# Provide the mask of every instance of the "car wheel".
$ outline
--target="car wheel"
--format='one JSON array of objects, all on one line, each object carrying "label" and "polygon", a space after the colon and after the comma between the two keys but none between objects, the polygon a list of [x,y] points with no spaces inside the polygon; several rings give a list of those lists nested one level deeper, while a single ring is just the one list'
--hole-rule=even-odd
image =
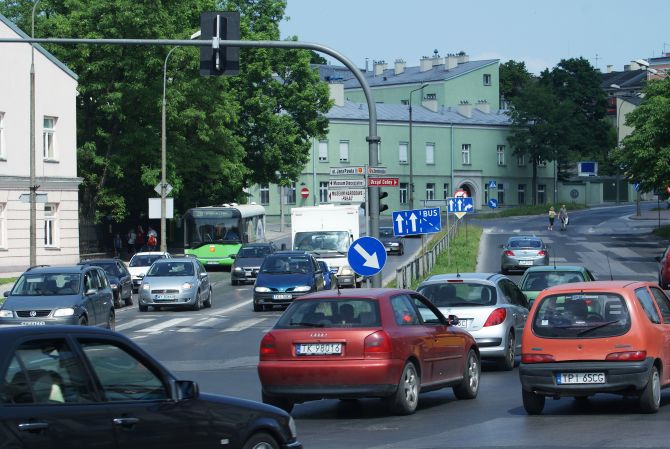
[{"label": "car wheel", "polygon": [[404,367],[397,389],[395,394],[389,397],[388,402],[389,408],[395,413],[399,415],[406,415],[413,414],[417,408],[420,383],[420,379],[415,366],[412,362],[407,362]]},{"label": "car wheel", "polygon": [[88,320],[86,316],[82,315],[79,319],[79,325],[82,326],[88,326]]},{"label": "car wheel", "polygon": [[499,369],[507,371],[513,370],[515,363],[515,353],[516,345],[515,338],[514,334],[510,332],[507,339],[507,344],[505,352],[505,356],[501,359],[497,360],[497,362]]},{"label": "car wheel", "polygon": [[124,302],[126,306],[130,306],[133,305],[132,295],[132,291],[128,296],[128,297],[124,299]]},{"label": "car wheel", "polygon": [[141,305],[140,303],[139,308],[139,312],[147,312],[148,310],[148,306],[145,305]]},{"label": "car wheel", "polygon": [[640,394],[639,402],[640,408],[643,413],[656,413],[659,409],[660,405],[661,387],[660,378],[658,370],[654,365],[649,374],[648,382]]},{"label": "car wheel", "polygon": [[109,314],[107,322],[107,329],[112,330],[112,331],[115,330],[115,314],[113,310],[109,312]]},{"label": "car wheel", "polygon": [[264,308],[262,305],[261,305],[254,302],[253,304],[253,308],[254,312],[259,312],[265,309]]},{"label": "car wheel", "polygon": [[270,435],[264,432],[260,432],[251,436],[247,441],[243,447],[243,449],[279,449],[280,447],[274,438]]},{"label": "car wheel", "polygon": [[458,399],[472,399],[477,396],[480,383],[481,366],[480,359],[476,352],[472,348],[468,354],[464,375],[463,379],[459,385],[453,387],[453,392]]},{"label": "car wheel", "polygon": [[212,306],[212,291],[211,286],[208,291],[208,295],[207,299],[204,303],[204,307],[207,308],[211,308]]},{"label": "car wheel", "polygon": [[202,306],[201,293],[199,290],[196,294],[196,298],[195,303],[191,306],[191,310],[196,311],[197,311],[201,310]]},{"label": "car wheel", "polygon": [[530,391],[522,390],[522,399],[524,408],[529,415],[538,415],[542,413],[545,403],[545,396],[540,395]]},{"label": "car wheel", "polygon": [[505,275],[509,273],[509,271],[505,268],[501,266],[500,271],[501,274]]},{"label": "car wheel", "polygon": [[277,407],[289,413],[293,410],[294,402],[289,399],[284,397],[270,396],[262,392],[262,401],[263,403]]}]

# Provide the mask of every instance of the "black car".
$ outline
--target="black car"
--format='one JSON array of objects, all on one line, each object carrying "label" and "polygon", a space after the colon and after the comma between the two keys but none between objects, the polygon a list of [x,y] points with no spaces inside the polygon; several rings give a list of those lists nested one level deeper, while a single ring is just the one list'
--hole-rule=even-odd
[{"label": "black car", "polygon": [[10,448],[61,447],[87,447],[136,449],[193,449],[217,447],[234,448],[272,448],[299,449],[303,447],[297,439],[293,417],[278,408],[256,402],[229,397],[200,393],[196,382],[179,380],[163,366],[129,339],[115,332],[74,326],[49,327],[19,326],[0,329],[0,446]]},{"label": "black car", "polygon": [[104,270],[106,274],[114,295],[114,304],[115,308],[120,308],[123,302],[127,306],[133,305],[132,296],[132,281],[130,273],[123,262],[118,259],[92,259],[80,262],[80,265],[98,266]]},{"label": "black car", "polygon": [[394,236],[394,232],[393,227],[380,227],[379,232],[379,239],[384,246],[387,253],[394,253],[398,255],[404,255],[404,238]]},{"label": "black car", "polygon": [[242,283],[255,281],[259,270],[266,256],[275,252],[276,248],[272,242],[266,243],[249,243],[242,245],[236,255],[231,256],[234,260],[231,270],[231,284],[234,286]]}]

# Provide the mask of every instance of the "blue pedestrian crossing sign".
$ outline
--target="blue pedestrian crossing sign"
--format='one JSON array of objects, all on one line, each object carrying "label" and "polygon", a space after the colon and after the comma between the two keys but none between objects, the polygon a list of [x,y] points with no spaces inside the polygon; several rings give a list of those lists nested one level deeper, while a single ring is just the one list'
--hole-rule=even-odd
[{"label": "blue pedestrian crossing sign", "polygon": [[349,248],[347,257],[349,266],[360,276],[372,276],[380,272],[386,263],[387,257],[386,251],[384,246],[378,239],[368,236],[364,236],[354,241]]},{"label": "blue pedestrian crossing sign", "polygon": [[488,184],[489,189],[497,189],[497,184],[496,180],[490,180]]},{"label": "blue pedestrian crossing sign", "polygon": [[494,209],[498,207],[498,203],[497,199],[493,198],[492,198],[488,200],[488,206],[492,209]]},{"label": "blue pedestrian crossing sign", "polygon": [[440,207],[430,208],[412,210],[394,211],[392,214],[393,227],[395,236],[417,235],[421,234],[436,233],[441,231],[441,224]]}]

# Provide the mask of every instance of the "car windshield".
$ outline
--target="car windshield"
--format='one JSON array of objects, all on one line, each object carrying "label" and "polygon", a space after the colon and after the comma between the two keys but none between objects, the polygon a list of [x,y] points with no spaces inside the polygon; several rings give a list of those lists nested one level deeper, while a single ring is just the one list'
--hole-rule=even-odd
[{"label": "car windshield", "polygon": [[271,254],[271,250],[269,246],[260,246],[258,247],[241,247],[237,255],[237,258],[262,258],[269,254]]},{"label": "car windshield", "polygon": [[348,298],[324,298],[312,300],[303,300],[294,302],[283,314],[275,326],[276,329],[290,329],[315,327],[324,328],[345,328],[376,327],[381,325],[378,301],[369,299]]},{"label": "car windshield", "polygon": [[308,258],[304,256],[271,256],[266,258],[261,267],[260,272],[262,273],[275,274],[298,273],[310,273],[310,262]]},{"label": "car windshield", "polygon": [[176,261],[172,262],[159,262],[152,265],[147,274],[147,276],[163,276],[167,277],[174,276],[194,276],[194,268],[192,262]]},{"label": "car windshield", "polygon": [[552,338],[595,338],[610,337],[625,334],[630,328],[631,320],[625,301],[621,296],[611,293],[579,293],[553,295],[543,298],[532,319],[533,332],[538,336]]},{"label": "car windshield", "polygon": [[387,228],[380,228],[379,235],[380,237],[385,238],[390,238],[394,237],[393,228],[389,228],[391,227]]},{"label": "car windshield", "polygon": [[103,270],[108,274],[106,275],[112,276],[119,277],[120,273],[118,268],[115,263],[94,263],[90,265],[94,265],[103,268]]},{"label": "car windshield", "polygon": [[163,257],[160,255],[136,255],[131,258],[129,265],[131,267],[141,267],[152,266],[153,262]]},{"label": "car windshield", "polygon": [[582,272],[574,271],[538,271],[536,272],[528,272],[521,287],[522,291],[539,291],[557,285],[569,283],[582,282],[585,280]]},{"label": "car windshield", "polygon": [[294,250],[319,252],[328,251],[335,251],[343,253],[347,253],[350,244],[348,231],[319,231],[317,232],[297,232],[294,241]]},{"label": "car windshield", "polygon": [[516,239],[508,241],[508,248],[533,248],[537,249],[542,247],[542,241],[535,239]]},{"label": "car windshield", "polygon": [[473,306],[486,306],[495,305],[497,301],[496,289],[491,285],[473,282],[461,282],[449,282],[428,284],[419,288],[418,291],[432,302],[436,307]]},{"label": "car windshield", "polygon": [[14,286],[11,292],[11,296],[61,296],[78,294],[80,291],[80,286],[81,274],[76,274],[62,273],[34,274],[26,273],[21,276]]}]

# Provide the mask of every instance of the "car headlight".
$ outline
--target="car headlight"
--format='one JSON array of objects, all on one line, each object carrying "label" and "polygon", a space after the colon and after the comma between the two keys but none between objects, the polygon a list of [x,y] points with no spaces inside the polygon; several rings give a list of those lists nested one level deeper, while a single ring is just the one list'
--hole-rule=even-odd
[{"label": "car headlight", "polygon": [[117,289],[118,287],[118,285],[114,283],[110,283],[110,287],[113,289]]},{"label": "car headlight", "polygon": [[294,291],[297,292],[305,292],[311,290],[311,287],[306,285],[302,285],[294,288]]},{"label": "car headlight", "polygon": [[341,274],[345,276],[353,275],[354,273],[354,271],[348,266],[343,266],[341,270]]},{"label": "car headlight", "polygon": [[73,308],[63,308],[59,309],[55,309],[53,316],[56,317],[63,317],[70,316],[74,315],[75,312]]},{"label": "car headlight", "polygon": [[143,283],[141,287],[141,290],[146,291],[150,291],[150,284]]},{"label": "car headlight", "polygon": [[240,267],[234,267],[233,271],[236,272],[243,272],[244,270]]},{"label": "car headlight", "polygon": [[262,293],[270,292],[270,289],[267,287],[256,287],[253,289],[257,292]]},{"label": "car headlight", "polygon": [[189,290],[193,288],[194,286],[194,284],[190,282],[186,282],[181,286],[182,290]]},{"label": "car headlight", "polygon": [[288,426],[290,430],[292,438],[297,438],[297,430],[295,422],[292,416],[290,416],[288,424]]},{"label": "car headlight", "polygon": [[398,247],[399,245],[399,243],[393,242],[391,242],[390,245],[392,247]]},{"label": "car headlight", "polygon": [[0,310],[0,318],[12,318],[13,316],[13,311],[9,310]]}]

